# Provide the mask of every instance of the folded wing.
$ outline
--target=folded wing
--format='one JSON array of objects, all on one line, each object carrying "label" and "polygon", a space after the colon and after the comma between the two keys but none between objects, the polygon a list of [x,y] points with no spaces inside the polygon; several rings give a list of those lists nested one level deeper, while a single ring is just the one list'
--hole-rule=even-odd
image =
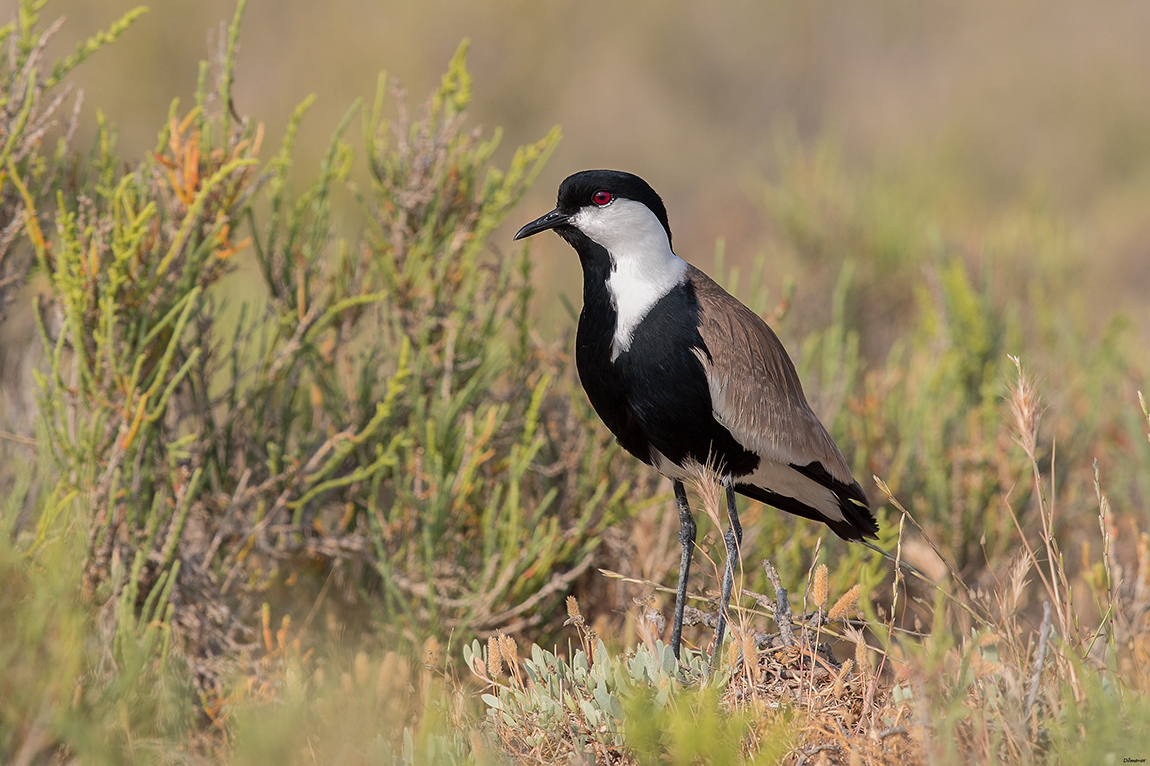
[{"label": "folded wing", "polygon": [[696,353],[706,372],[714,417],[742,446],[758,455],[761,463],[753,473],[736,479],[737,491],[797,515],[827,523],[839,536],[852,540],[875,536],[877,528],[866,497],[837,446],[809,406],[796,371],[781,342],[765,322],[700,271],[692,268],[688,278],[693,284],[700,307],[700,334],[707,348]]}]

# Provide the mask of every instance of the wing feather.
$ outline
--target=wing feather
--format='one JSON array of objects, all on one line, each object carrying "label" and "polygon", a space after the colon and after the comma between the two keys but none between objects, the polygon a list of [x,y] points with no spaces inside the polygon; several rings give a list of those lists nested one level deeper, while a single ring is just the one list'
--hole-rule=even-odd
[{"label": "wing feather", "polygon": [[738,441],[764,458],[787,465],[820,464],[832,478],[844,484],[853,484],[854,480],[847,462],[807,402],[795,368],[778,337],[760,317],[733,297],[699,270],[692,268],[690,273],[701,308],[700,332],[709,353],[698,354],[708,376],[714,417],[733,434]]},{"label": "wing feather", "polygon": [[736,479],[736,490],[789,512],[826,523],[838,535],[851,541],[874,536],[878,529],[866,497],[837,446],[807,402],[797,373],[779,338],[762,319],[694,267],[689,271],[700,306],[700,335],[707,349],[696,352],[708,378],[713,416],[744,447],[758,454],[762,462],[753,474]]}]

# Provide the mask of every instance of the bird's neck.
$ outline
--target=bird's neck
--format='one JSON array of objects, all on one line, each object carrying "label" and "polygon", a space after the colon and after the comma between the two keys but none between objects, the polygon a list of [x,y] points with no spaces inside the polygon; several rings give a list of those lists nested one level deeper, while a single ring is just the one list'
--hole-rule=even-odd
[{"label": "bird's neck", "polygon": [[617,312],[606,285],[613,269],[610,256],[606,249],[591,240],[580,231],[572,227],[564,227],[556,230],[573,248],[579,256],[584,276],[583,287],[583,307],[580,315],[577,344],[580,356],[587,359],[602,357],[605,362],[609,354],[609,346],[615,329]]},{"label": "bird's neck", "polygon": [[612,251],[592,240],[576,228],[561,233],[579,254],[584,274],[584,306],[580,322],[581,345],[589,343],[604,345],[608,360],[612,362],[629,349],[635,330],[654,305],[685,279],[689,265],[671,251],[669,242],[660,228],[659,235],[614,243]]},{"label": "bird's neck", "polygon": [[684,280],[688,269],[688,264],[673,253],[666,238],[660,230],[660,236],[634,242],[609,252],[613,267],[607,279],[607,290],[617,313],[611,353],[612,360],[629,350],[635,331],[654,306]]}]

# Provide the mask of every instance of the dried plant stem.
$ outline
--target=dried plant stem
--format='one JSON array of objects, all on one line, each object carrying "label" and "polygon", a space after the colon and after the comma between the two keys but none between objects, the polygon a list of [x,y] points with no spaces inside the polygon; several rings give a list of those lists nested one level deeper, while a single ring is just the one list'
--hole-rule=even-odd
[{"label": "dried plant stem", "polygon": [[[1036,651],[1035,659],[1030,681],[1025,710],[1027,718],[1030,718],[1038,695],[1042,668],[1045,660],[1047,644],[1051,630],[1051,611],[1049,601],[1043,601],[1043,618],[1040,628],[1038,645]],[[1037,721],[1032,724],[1037,731]]]},{"label": "dried plant stem", "polygon": [[777,570],[768,560],[764,559],[762,563],[767,577],[776,592],[775,603],[775,620],[784,644],[788,646],[793,646],[797,645],[792,628],[791,621],[792,617],[787,590],[782,585]]}]

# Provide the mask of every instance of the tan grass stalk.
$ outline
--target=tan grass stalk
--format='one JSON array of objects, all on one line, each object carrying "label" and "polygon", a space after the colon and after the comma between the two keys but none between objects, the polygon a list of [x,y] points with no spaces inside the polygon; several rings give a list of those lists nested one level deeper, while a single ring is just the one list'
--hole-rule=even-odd
[{"label": "tan grass stalk", "polygon": [[744,629],[739,631],[739,641],[744,660],[744,672],[748,681],[753,683],[756,657],[757,655],[755,637],[753,631]]},{"label": "tan grass stalk", "polygon": [[[815,676],[814,669],[825,616],[824,608],[828,597],[828,576],[826,564],[815,565],[821,543],[821,536],[816,543],[815,552],[812,556],[812,569],[808,571],[806,592],[804,592],[803,619],[801,630],[801,642],[804,647],[810,646],[812,665],[807,675],[808,681],[808,711],[813,709],[815,693]],[[812,643],[810,638],[807,618],[807,597],[809,593],[816,604],[815,627],[815,635]],[[800,657],[800,670],[806,657],[805,651]]]},{"label": "tan grass stalk", "polygon": [[945,556],[934,541],[914,517],[893,494],[886,482],[876,475],[872,475],[873,480],[887,499],[912,525],[916,529],[938,558],[946,567],[952,579],[960,585],[967,595],[969,602],[957,598],[947,590],[935,583],[924,577],[922,579],[933,586],[946,598],[969,614],[980,624],[985,624],[987,620],[987,615],[976,612],[971,604],[979,604],[971,587],[964,581],[951,561]]},{"label": "tan grass stalk", "polygon": [[890,617],[888,628],[893,628],[899,602],[899,587],[900,583],[905,583],[902,568],[902,552],[904,528],[907,514],[903,514],[900,518],[897,540],[893,583],[892,584],[892,601]]},{"label": "tan grass stalk", "polygon": [[1010,406],[1013,417],[1016,434],[1014,438],[1031,460],[1035,461],[1037,439],[1041,410],[1040,399],[1033,381],[1023,373],[1019,357],[1008,355],[1016,368],[1018,376],[1017,382],[1011,393]]},{"label": "tan grass stalk", "polygon": [[1039,399],[1033,382],[1024,372],[1019,359],[1011,355],[1010,360],[1015,364],[1018,378],[1011,395],[1011,408],[1015,416],[1016,440],[1023,448],[1030,462],[1042,529],[1043,544],[1046,550],[1049,578],[1042,578],[1047,587],[1057,615],[1061,635],[1068,640],[1076,640],[1071,635],[1071,623],[1069,616],[1073,611],[1068,584],[1059,548],[1053,532],[1055,511],[1055,448],[1052,444],[1050,464],[1051,473],[1049,494],[1045,490],[1045,486],[1035,453],[1040,414]]}]

